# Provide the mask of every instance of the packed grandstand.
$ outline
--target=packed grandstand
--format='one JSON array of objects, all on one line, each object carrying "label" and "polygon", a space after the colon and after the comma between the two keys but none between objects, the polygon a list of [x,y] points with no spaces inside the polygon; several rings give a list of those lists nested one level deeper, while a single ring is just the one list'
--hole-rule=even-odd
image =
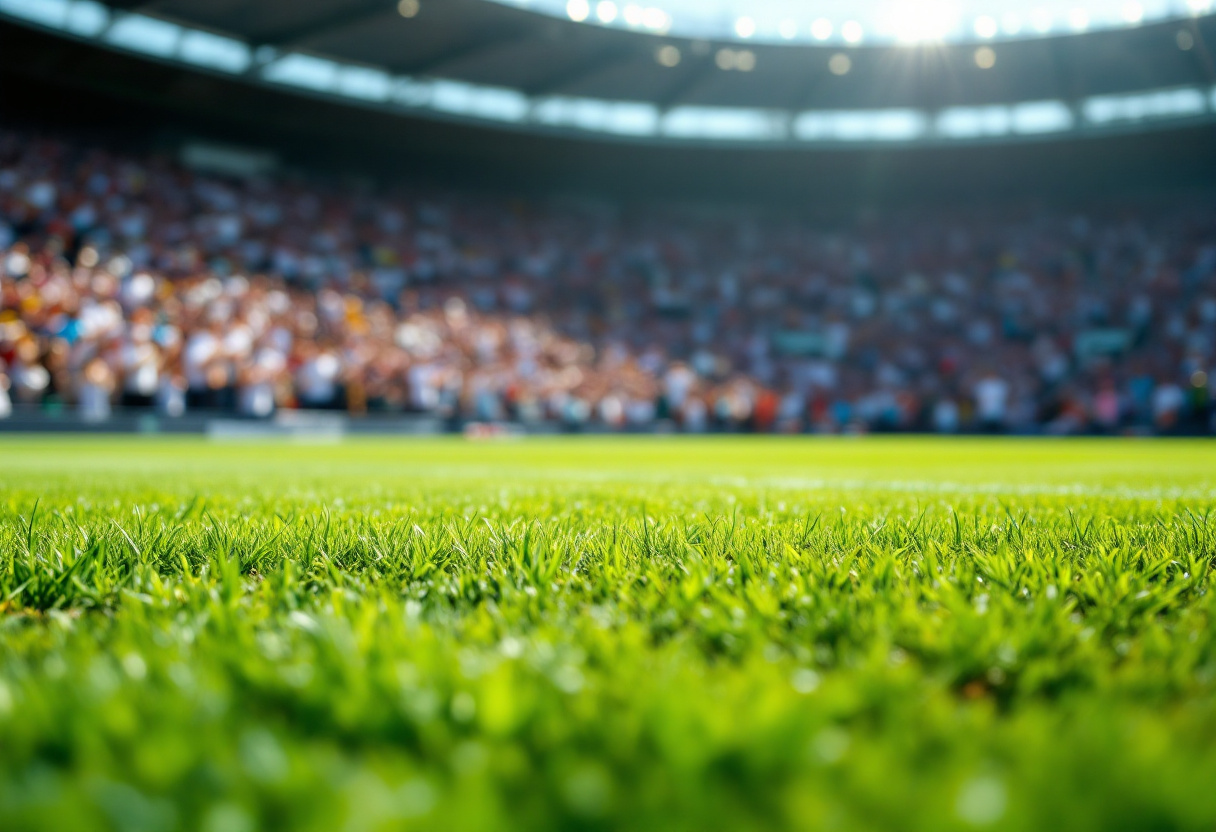
[{"label": "packed grandstand", "polygon": [[884,215],[837,225],[771,216],[529,202],[497,195],[373,188],[300,175],[235,178],[197,172],[166,158],[116,152],[71,138],[27,131],[0,133],[0,418],[23,410],[105,420],[116,408],[151,409],[169,418],[193,411],[266,418],[285,408],[326,409],[359,414],[429,413],[452,425],[501,421],[574,430],[809,431],[1212,432],[1216,427],[1208,374],[1216,354],[1216,210],[1210,201],[1175,198],[1065,210],[1021,206]]}]

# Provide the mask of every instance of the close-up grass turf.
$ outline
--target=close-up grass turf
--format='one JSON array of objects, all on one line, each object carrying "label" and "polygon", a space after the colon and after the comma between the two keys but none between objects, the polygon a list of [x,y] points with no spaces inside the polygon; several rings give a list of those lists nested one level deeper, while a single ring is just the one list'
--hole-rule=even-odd
[{"label": "close-up grass turf", "polygon": [[1216,646],[1212,562],[1216,539],[1216,445],[1201,441],[833,439],[580,439],[507,442],[361,440],[323,446],[0,436],[0,829],[249,832],[253,830],[652,830],[1216,829]]}]

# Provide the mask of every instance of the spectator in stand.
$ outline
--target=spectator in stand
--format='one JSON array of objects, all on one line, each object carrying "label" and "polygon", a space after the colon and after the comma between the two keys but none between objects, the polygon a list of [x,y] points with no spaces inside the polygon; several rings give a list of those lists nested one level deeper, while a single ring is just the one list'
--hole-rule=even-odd
[{"label": "spectator in stand", "polygon": [[0,419],[8,418],[12,413],[12,403],[9,394],[10,382],[5,370],[6,369],[4,361],[0,358]]},{"label": "spectator in stand", "polygon": [[195,408],[265,418],[284,407],[326,407],[361,413],[423,412],[450,420],[503,419],[637,430],[668,422],[687,430],[1008,430],[1019,431],[1210,430],[1212,417],[1205,370],[1216,360],[1216,216],[1208,201],[1095,209],[1088,216],[1018,211],[925,212],[828,229],[787,221],[712,220],[661,213],[578,212],[448,193],[364,193],[321,181],[229,180],[29,133],[0,132],[0,359],[11,405],[31,409],[76,406],[100,419],[112,404],[176,415]]},{"label": "spectator in stand", "polygon": [[114,374],[104,359],[97,357],[89,361],[82,374],[78,398],[80,415],[87,421],[98,422],[106,420],[111,415],[111,399],[115,386]]},{"label": "spectator in stand", "polygon": [[1152,402],[1152,409],[1154,425],[1159,432],[1166,433],[1171,433],[1179,426],[1180,414],[1185,403],[1185,395],[1182,390],[1177,384],[1168,381],[1157,386],[1154,392]]},{"label": "spectator in stand", "polygon": [[123,380],[122,407],[148,408],[154,404],[159,382],[162,360],[160,350],[153,338],[153,315],[148,309],[140,308],[131,317],[130,325],[121,341],[121,353],[118,359],[118,369]]},{"label": "spectator in stand", "polygon": [[932,418],[934,430],[939,433],[955,433],[959,430],[960,424],[959,408],[954,400],[948,396],[941,396],[934,406]]},{"label": "spectator in stand", "polygon": [[1007,429],[1007,408],[1010,390],[1009,383],[994,372],[988,371],[975,385],[976,410],[980,429],[990,433],[1002,432]]},{"label": "spectator in stand", "polygon": [[1118,429],[1121,419],[1121,405],[1118,393],[1113,382],[1108,380],[1102,383],[1097,394],[1095,395],[1093,405],[1093,422],[1098,431],[1104,433],[1113,433]]}]

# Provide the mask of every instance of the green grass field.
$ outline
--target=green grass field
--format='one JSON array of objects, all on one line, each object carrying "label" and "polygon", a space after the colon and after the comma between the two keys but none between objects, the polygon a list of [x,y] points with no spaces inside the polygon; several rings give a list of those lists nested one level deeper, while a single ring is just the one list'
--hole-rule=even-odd
[{"label": "green grass field", "polygon": [[246,832],[265,830],[953,830],[1211,830],[1216,828],[1216,517],[1216,443],[988,440],[598,439],[496,443],[365,441],[323,446],[0,436],[0,829]]}]

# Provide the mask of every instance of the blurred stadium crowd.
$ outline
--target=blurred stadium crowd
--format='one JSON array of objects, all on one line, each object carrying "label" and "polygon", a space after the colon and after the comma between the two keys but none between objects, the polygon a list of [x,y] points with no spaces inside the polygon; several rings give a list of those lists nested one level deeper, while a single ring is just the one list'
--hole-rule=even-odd
[{"label": "blurred stadium crowd", "polygon": [[833,228],[790,220],[750,220],[668,212],[546,207],[460,193],[380,193],[371,188],[289,176],[235,179],[192,172],[164,159],[121,155],[28,132],[0,132],[0,418],[20,408],[106,419],[114,408],[154,408],[168,417],[199,409],[265,419],[282,408],[319,408],[358,413],[429,413],[455,423],[509,420],[583,428],[790,431],[1211,432],[1215,427],[1208,372],[1216,355],[1216,211],[1212,204],[1155,203],[1078,215],[1044,211],[907,215]]}]

